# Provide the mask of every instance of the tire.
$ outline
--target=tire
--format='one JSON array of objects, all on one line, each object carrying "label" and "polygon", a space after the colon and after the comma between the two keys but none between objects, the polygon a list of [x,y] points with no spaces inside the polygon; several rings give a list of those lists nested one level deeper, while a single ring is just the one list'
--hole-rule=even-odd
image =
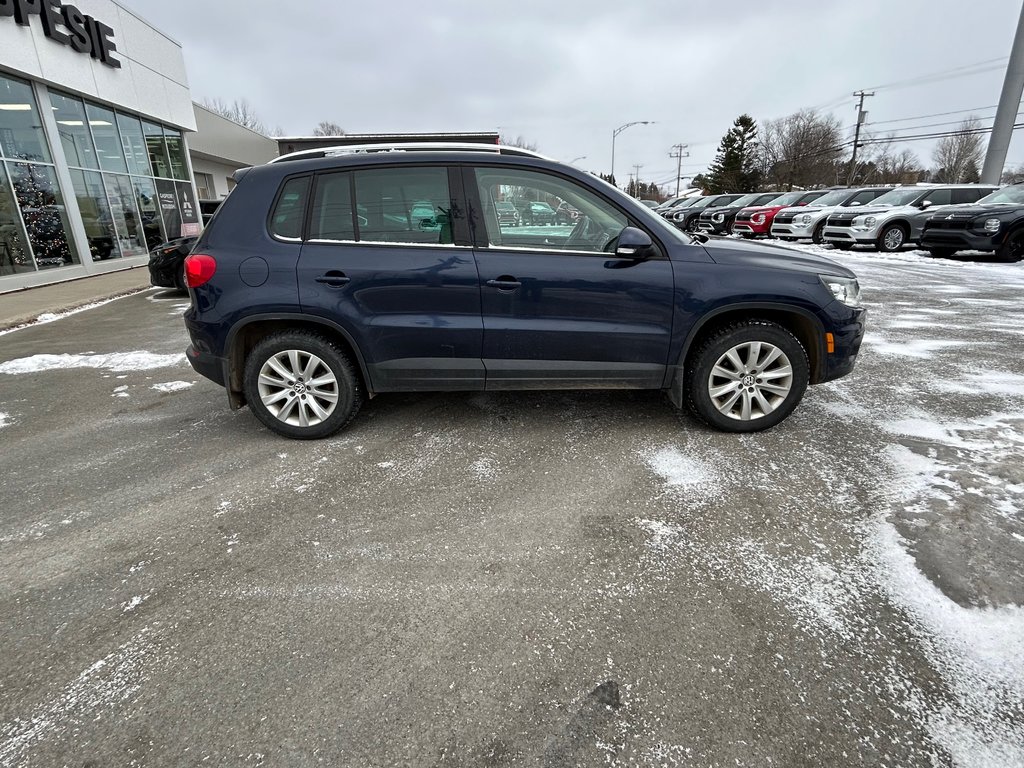
[{"label": "tire", "polygon": [[998,261],[1008,263],[1012,263],[1020,261],[1024,258],[1024,230],[1010,233],[996,252],[995,256]]},{"label": "tire", "polygon": [[956,248],[930,248],[928,251],[930,256],[934,258],[949,258],[956,252]]},{"label": "tire", "polygon": [[[359,410],[363,399],[362,386],[353,364],[341,349],[325,337],[310,331],[292,331],[270,335],[259,342],[248,355],[244,372],[243,389],[250,408],[262,423],[276,433],[294,439],[316,439],[329,436],[348,424]],[[308,386],[311,380],[320,382],[315,388]],[[298,373],[296,379],[287,378]]]},{"label": "tire", "polygon": [[826,223],[827,222],[823,221],[817,225],[814,230],[811,238],[813,243],[820,245],[824,243],[823,231]]},{"label": "tire", "polygon": [[185,293],[187,293],[188,288],[185,280],[184,265],[183,263],[174,273],[174,282],[178,291]]},{"label": "tire", "polygon": [[876,247],[878,251],[891,253],[900,251],[906,243],[909,233],[905,225],[901,224],[891,224],[885,226],[880,233],[876,241]]},{"label": "tire", "polygon": [[[713,333],[700,344],[686,364],[685,395],[688,408],[699,420],[721,431],[736,433],[747,433],[769,429],[784,420],[800,402],[809,382],[809,364],[806,351],[797,338],[782,326],[766,320],[751,319],[731,324]],[[772,377],[763,381],[759,375],[766,371]],[[769,366],[764,369],[750,363],[758,361]],[[751,354],[758,357],[752,362]]]}]

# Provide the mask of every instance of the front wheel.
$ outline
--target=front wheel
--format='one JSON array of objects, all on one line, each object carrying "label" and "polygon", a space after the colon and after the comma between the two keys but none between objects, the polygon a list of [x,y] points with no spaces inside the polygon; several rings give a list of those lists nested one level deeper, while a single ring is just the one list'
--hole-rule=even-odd
[{"label": "front wheel", "polygon": [[825,225],[825,221],[823,221],[816,226],[814,230],[811,238],[813,243],[819,245],[824,244],[824,238],[823,233]]},{"label": "front wheel", "polygon": [[329,436],[345,426],[357,413],[362,403],[362,387],[353,365],[344,352],[324,336],[309,331],[292,331],[271,335],[259,342],[250,353],[246,362],[243,384],[245,395],[250,408],[260,421],[274,432],[294,439],[315,439]]},{"label": "front wheel", "polygon": [[884,252],[895,252],[900,251],[905,243],[908,234],[906,228],[900,224],[895,224],[884,228],[880,233],[876,242],[877,250]]},{"label": "front wheel", "polygon": [[999,261],[1009,263],[1020,261],[1024,258],[1024,231],[1020,231],[1010,235],[1005,239],[1003,245],[996,251],[996,257]]},{"label": "front wheel", "polygon": [[798,339],[781,325],[766,320],[747,320],[724,327],[704,340],[686,366],[687,376],[685,384],[688,407],[697,418],[720,430],[730,432],[755,432],[773,427],[786,418],[801,400],[809,381],[809,365],[806,351]]}]

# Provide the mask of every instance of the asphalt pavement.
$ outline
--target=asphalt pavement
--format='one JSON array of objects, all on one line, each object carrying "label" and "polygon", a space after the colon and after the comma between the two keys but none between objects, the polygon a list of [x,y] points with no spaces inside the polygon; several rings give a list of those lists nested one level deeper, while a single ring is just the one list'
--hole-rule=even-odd
[{"label": "asphalt pavement", "polygon": [[839,256],[862,276],[870,330],[857,370],[844,380],[811,388],[791,419],[767,433],[735,437],[706,430],[654,392],[475,393],[383,395],[369,401],[350,427],[327,441],[293,442],[271,434],[246,410],[231,412],[224,391],[195,374],[184,360],[186,296],[153,288],[0,335],[0,452],[5,468],[0,535],[0,766],[734,766],[1007,766],[1024,764],[1024,405],[1024,265],[965,264],[908,254]]}]

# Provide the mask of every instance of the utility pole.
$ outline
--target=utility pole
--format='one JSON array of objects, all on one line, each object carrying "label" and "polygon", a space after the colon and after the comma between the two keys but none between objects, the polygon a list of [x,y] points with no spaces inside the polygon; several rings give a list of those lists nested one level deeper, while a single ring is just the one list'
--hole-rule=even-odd
[{"label": "utility pole", "polygon": [[981,176],[981,183],[998,184],[1002,174],[1017,112],[1024,92],[1024,8],[1023,6],[1014,39],[991,135],[988,146]]},{"label": "utility pole", "polygon": [[678,197],[679,193],[681,177],[681,160],[685,157],[689,157],[689,153],[685,151],[689,146],[681,143],[680,144],[672,145],[674,152],[670,152],[669,156],[678,160],[677,167],[677,183],[675,196]]},{"label": "utility pole", "polygon": [[865,122],[867,115],[863,108],[865,97],[876,95],[874,92],[869,92],[859,91],[852,94],[854,96],[859,98],[857,122],[856,124],[852,158],[847,183],[848,185],[852,183],[856,167],[857,152],[859,147],[859,138],[862,124]]},{"label": "utility pole", "polygon": [[639,198],[639,188],[640,184],[639,177],[639,169],[644,166],[641,164],[634,164],[633,166],[635,174],[635,178],[634,197]]}]

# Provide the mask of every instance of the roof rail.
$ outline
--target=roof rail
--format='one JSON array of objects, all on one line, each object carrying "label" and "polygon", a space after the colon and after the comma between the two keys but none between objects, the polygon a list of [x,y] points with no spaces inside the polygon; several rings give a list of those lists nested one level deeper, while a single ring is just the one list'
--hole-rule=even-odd
[{"label": "roof rail", "polygon": [[504,145],[461,142],[410,142],[408,143],[388,143],[349,145],[341,145],[297,151],[276,157],[270,160],[270,164],[287,161],[305,159],[342,156],[350,154],[385,152],[428,151],[470,151],[533,157],[543,159],[550,159],[531,150]]}]

